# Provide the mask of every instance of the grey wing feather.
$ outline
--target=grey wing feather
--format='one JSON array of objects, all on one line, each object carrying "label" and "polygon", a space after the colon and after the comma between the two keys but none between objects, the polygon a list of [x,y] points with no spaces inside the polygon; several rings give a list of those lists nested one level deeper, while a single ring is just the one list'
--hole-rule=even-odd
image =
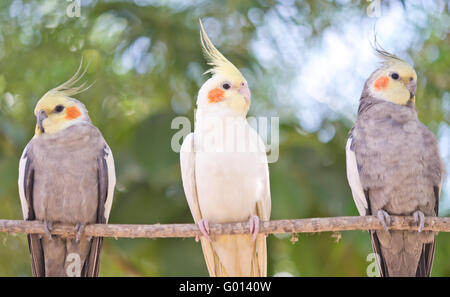
[{"label": "grey wing feather", "polygon": [[[435,243],[435,239],[430,243],[424,244],[422,248],[422,252],[419,261],[416,276],[421,277],[430,276],[433,262],[434,258]],[[436,201],[435,208],[435,216],[439,215],[438,214],[439,208],[439,203],[440,193],[442,185],[442,181],[439,186],[434,186],[434,193]]]},{"label": "grey wing feather", "polygon": [[369,231],[371,238],[371,242],[373,250],[375,253],[377,257],[377,261],[376,261],[379,272],[381,277],[385,277],[389,276],[388,273],[387,265],[382,253],[380,242],[377,235],[375,231]]},{"label": "grey wing feather", "polygon": [[422,248],[422,252],[420,257],[416,274],[417,277],[423,277],[430,276],[434,257],[435,243],[435,238],[432,243],[423,244]]},{"label": "grey wing feather", "polygon": [[[103,224],[107,223],[111,207],[114,191],[116,179],[115,174],[114,162],[111,150],[106,144],[103,152],[101,152],[98,161],[98,200],[97,223]],[[89,277],[98,276],[101,251],[103,242],[103,237],[95,237],[91,239],[91,247],[82,274]]]},{"label": "grey wing feather", "polygon": [[[19,175],[18,179],[19,193],[22,209],[24,220],[35,220],[35,215],[33,205],[33,195],[34,173],[28,154],[28,145],[24,150],[19,163]],[[28,244],[31,257],[33,275],[40,277],[45,276],[45,266],[43,250],[40,235],[36,234],[27,234]]]},{"label": "grey wing feather", "polygon": [[[370,215],[371,210],[369,208],[369,191],[364,191],[360,178],[358,165],[356,157],[355,148],[353,142],[353,138],[351,133],[346,145],[346,165],[347,177],[352,193],[353,198],[356,206],[361,216]],[[371,241],[373,250],[378,258],[376,262],[379,270],[380,276],[388,276],[388,272],[385,260],[384,260],[381,249],[380,242],[377,235],[375,231],[369,231],[371,237]]]}]

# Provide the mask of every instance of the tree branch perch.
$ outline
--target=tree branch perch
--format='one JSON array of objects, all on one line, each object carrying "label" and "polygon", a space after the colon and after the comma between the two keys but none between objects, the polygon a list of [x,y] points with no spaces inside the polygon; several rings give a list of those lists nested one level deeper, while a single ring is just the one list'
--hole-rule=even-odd
[{"label": "tree branch perch", "polygon": [[[379,230],[383,229],[377,217],[373,216],[367,216],[363,217],[356,216],[350,217],[309,218],[305,219],[280,220],[261,222],[260,233],[272,234],[287,233],[304,233],[327,232],[357,230]],[[84,235],[88,237],[138,238],[168,238],[173,237],[179,238],[194,237],[201,234],[196,224],[156,224],[148,225],[126,224],[92,224],[85,227]],[[43,222],[38,221],[0,220],[0,232],[13,233],[45,234]],[[210,235],[239,234],[249,234],[249,226],[248,222],[241,222],[237,223],[215,224],[210,224]],[[450,232],[450,217],[426,217],[423,231]],[[392,223],[389,230],[418,230],[417,224],[412,217],[392,216]],[[75,237],[76,233],[73,225],[54,224],[51,233],[57,235],[64,237]]]}]

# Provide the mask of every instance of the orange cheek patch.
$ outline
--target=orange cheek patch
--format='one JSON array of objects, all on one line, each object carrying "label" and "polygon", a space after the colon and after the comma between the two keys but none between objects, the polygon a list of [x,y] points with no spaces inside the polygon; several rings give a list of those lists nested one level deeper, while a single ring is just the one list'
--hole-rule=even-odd
[{"label": "orange cheek patch", "polygon": [[209,102],[212,103],[219,102],[223,100],[225,95],[225,91],[221,89],[217,88],[214,89],[210,91],[209,90],[208,96]]},{"label": "orange cheek patch", "polygon": [[376,90],[382,90],[386,88],[388,86],[389,82],[389,78],[386,76],[382,76],[375,81],[374,86]]},{"label": "orange cheek patch", "polygon": [[75,119],[80,116],[81,116],[81,112],[80,111],[77,107],[73,106],[72,107],[68,107],[66,110],[66,119],[70,120]]}]

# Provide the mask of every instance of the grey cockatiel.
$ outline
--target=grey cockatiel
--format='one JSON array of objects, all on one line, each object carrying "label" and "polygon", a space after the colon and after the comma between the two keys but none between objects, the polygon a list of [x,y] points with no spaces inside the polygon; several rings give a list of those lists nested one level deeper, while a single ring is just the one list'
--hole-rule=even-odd
[{"label": "grey cockatiel", "polygon": [[[191,212],[203,235],[200,239],[209,274],[213,276],[266,276],[267,256],[265,235],[258,233],[260,220],[269,220],[271,206],[268,164],[263,141],[254,129],[248,124],[246,116],[250,103],[250,92],[246,81],[238,69],[215,48],[201,25],[201,35],[205,56],[213,67],[210,71],[214,74],[201,88],[198,95],[195,131],[186,137],[181,148],[180,159],[184,190]],[[210,236],[208,222],[219,223],[241,222],[250,221],[250,230],[252,234],[236,235]]]},{"label": "grey cockatiel", "polygon": [[[347,176],[358,211],[362,215],[377,215],[385,229],[380,231],[370,231],[373,249],[379,257],[378,266],[381,276],[429,276],[431,272],[435,243],[435,233],[422,231],[425,216],[437,216],[440,191],[444,174],[444,170],[435,136],[418,120],[415,105],[415,98],[417,77],[413,68],[405,62],[381,49],[376,51],[383,60],[382,67],[374,71],[365,84],[361,97],[357,120],[350,133],[346,148],[347,162]],[[419,231],[386,231],[390,221],[390,215],[413,215],[419,225]]]},{"label": "grey cockatiel", "polygon": [[[85,106],[77,100],[69,97],[81,92],[84,84],[78,87],[73,87],[83,74],[79,75],[81,65],[76,74],[68,81],[60,86],[49,91],[38,101],[35,111],[37,122],[35,135],[27,145],[20,160],[19,169],[19,191],[24,220],[39,220],[45,222],[47,236],[28,235],[28,239],[32,262],[32,271],[34,276],[97,276],[103,238],[96,237],[88,239],[81,235],[85,225],[91,223],[106,223],[110,212],[115,184],[114,160],[111,152],[100,131],[91,123]],[[78,233],[77,239],[67,239],[50,235],[52,223],[62,223],[73,224]]]}]

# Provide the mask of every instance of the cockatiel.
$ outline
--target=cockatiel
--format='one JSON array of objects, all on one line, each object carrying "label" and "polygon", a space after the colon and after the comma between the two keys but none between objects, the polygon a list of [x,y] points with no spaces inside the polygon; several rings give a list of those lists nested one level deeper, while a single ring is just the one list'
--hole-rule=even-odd
[{"label": "cockatiel", "polygon": [[[46,236],[35,234],[28,234],[28,240],[32,263],[33,276],[97,276],[103,237],[85,238],[82,234],[85,225],[92,223],[107,223],[112,203],[116,179],[113,156],[101,133],[91,122],[84,104],[71,97],[83,91],[84,83],[78,87],[74,86],[84,74],[86,70],[80,75],[81,65],[73,77],[61,85],[47,92],[38,102],[34,111],[37,121],[35,134],[26,147],[20,160],[19,169],[19,191],[24,219],[44,221],[46,228]],[[78,235],[76,239],[66,238],[51,235],[51,228],[53,223],[73,224]]]},{"label": "cockatiel", "polygon": [[[205,259],[210,276],[266,276],[267,257],[266,248],[266,239],[264,234],[258,234],[260,220],[269,221],[271,205],[268,164],[263,141],[254,129],[247,122],[246,115],[250,105],[250,93],[247,82],[239,70],[216,49],[208,37],[200,20],[202,46],[205,56],[212,68],[208,71],[214,75],[202,85],[198,95],[195,128],[184,140],[180,154],[181,171],[185,194],[192,214],[203,235],[200,239]],[[235,235],[209,236],[209,223],[227,223],[249,221],[251,234]]]},{"label": "cockatiel", "polygon": [[[373,250],[378,256],[378,266],[381,276],[430,276],[434,254],[435,236],[433,232],[422,231],[425,216],[437,216],[440,192],[444,175],[444,170],[436,138],[425,125],[418,120],[415,102],[417,75],[413,68],[404,61],[382,49],[376,44],[376,51],[382,60],[382,66],[371,74],[364,87],[360,100],[357,120],[350,133],[346,148],[347,175],[355,203],[360,215],[377,215],[386,230],[370,231]],[[420,231],[388,231],[391,215],[414,216]]]}]

